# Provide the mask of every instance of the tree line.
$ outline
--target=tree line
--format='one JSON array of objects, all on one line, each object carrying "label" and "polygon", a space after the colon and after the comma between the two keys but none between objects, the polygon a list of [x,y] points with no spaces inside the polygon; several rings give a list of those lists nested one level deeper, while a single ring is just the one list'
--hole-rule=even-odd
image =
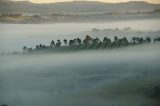
[{"label": "tree line", "polygon": [[131,45],[135,45],[139,44],[160,42],[160,37],[159,37],[152,39],[149,37],[144,38],[142,37],[134,37],[129,41],[126,37],[120,38],[119,38],[116,36],[115,35],[113,40],[109,39],[111,38],[105,37],[104,36],[103,40],[101,40],[97,37],[98,38],[92,38],[91,36],[87,35],[86,35],[85,39],[82,40],[79,38],[69,40],[65,39],[62,41],[58,39],[56,42],[53,40],[51,41],[49,45],[45,45],[41,44],[35,46],[37,47],[33,48],[28,48],[25,46],[24,45],[23,50],[25,53],[28,52],[45,51],[68,51],[81,50],[96,49],[100,49],[111,48],[127,46]]}]

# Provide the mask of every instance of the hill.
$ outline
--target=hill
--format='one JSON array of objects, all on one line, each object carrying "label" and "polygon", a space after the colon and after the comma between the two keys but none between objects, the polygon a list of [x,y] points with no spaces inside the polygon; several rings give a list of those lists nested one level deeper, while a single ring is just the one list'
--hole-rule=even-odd
[{"label": "hill", "polygon": [[30,2],[24,1],[8,1],[1,0],[0,3],[0,13],[31,13],[29,14],[40,13],[44,14],[47,13],[113,13],[130,12],[134,12],[138,11],[142,12],[151,11],[155,10],[160,9],[160,4],[152,4],[145,2],[139,2],[135,1],[123,3],[107,3],[101,2],[85,1],[81,1],[63,2],[56,3],[42,4],[35,4]]}]

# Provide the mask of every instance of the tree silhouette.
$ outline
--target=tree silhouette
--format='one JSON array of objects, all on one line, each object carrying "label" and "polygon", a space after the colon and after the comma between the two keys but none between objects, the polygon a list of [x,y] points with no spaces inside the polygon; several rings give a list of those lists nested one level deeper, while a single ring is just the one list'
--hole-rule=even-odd
[{"label": "tree silhouette", "polygon": [[70,40],[69,42],[69,46],[73,46],[74,44],[74,40]]},{"label": "tree silhouette", "polygon": [[53,39],[50,44],[50,47],[54,47],[55,45],[55,43]]},{"label": "tree silhouette", "polygon": [[42,45],[43,50],[44,49],[48,47],[46,45]]},{"label": "tree silhouette", "polygon": [[139,42],[141,45],[144,41],[144,39],[142,38],[141,39],[140,37]]},{"label": "tree silhouette", "polygon": [[126,37],[123,38],[123,42],[125,45],[129,45],[127,44],[129,43]]},{"label": "tree silhouette", "polygon": [[158,38],[154,38],[154,42],[160,42],[160,37],[156,37]]},{"label": "tree silhouette", "polygon": [[154,43],[156,43],[157,39],[155,37],[154,39]]},{"label": "tree silhouette", "polygon": [[77,43],[77,39],[72,40],[74,41],[74,45],[78,44]]},{"label": "tree silhouette", "polygon": [[67,39],[64,39],[63,41],[66,46],[67,44]]},{"label": "tree silhouette", "polygon": [[124,43],[124,42],[122,38],[118,40],[119,44],[119,46]]},{"label": "tree silhouette", "polygon": [[96,36],[97,43],[100,43],[101,42],[99,38],[97,37]]},{"label": "tree silhouette", "polygon": [[107,37],[105,37],[103,38],[104,48],[108,46],[107,45],[111,44],[111,40]]},{"label": "tree silhouette", "polygon": [[108,43],[108,38],[106,37],[103,38],[103,43]]},{"label": "tree silhouette", "polygon": [[108,42],[107,40],[108,44],[113,43],[110,41],[112,40],[108,38]]},{"label": "tree silhouette", "polygon": [[93,41],[92,39],[93,45],[98,44],[98,40],[97,39],[93,39]]},{"label": "tree silhouette", "polygon": [[119,46],[120,45],[119,40],[117,36],[114,36],[114,40],[112,44],[112,48],[114,46]]},{"label": "tree silhouette", "polygon": [[116,36],[114,36],[114,42],[117,43],[118,41],[118,37]]},{"label": "tree silhouette", "polygon": [[92,40],[92,38],[88,35],[86,35],[85,39],[83,41],[84,44],[87,45],[91,44]]},{"label": "tree silhouette", "polygon": [[160,42],[160,37],[159,38],[158,36],[157,41]]},{"label": "tree silhouette", "polygon": [[136,44],[136,37],[134,37],[132,38],[133,44]]},{"label": "tree silhouette", "polygon": [[25,45],[23,48],[24,51],[27,51],[27,47]]},{"label": "tree silhouette", "polygon": [[36,50],[38,50],[40,48],[39,45],[36,45]]},{"label": "tree silhouette", "polygon": [[61,45],[61,41],[59,40],[57,40],[56,47],[60,47]]},{"label": "tree silhouette", "polygon": [[80,44],[81,44],[81,39],[79,38],[77,38],[77,43]]},{"label": "tree silhouette", "polygon": [[151,38],[147,37],[146,39],[146,43],[151,43]]},{"label": "tree silhouette", "polygon": [[138,44],[140,43],[140,38],[139,37],[135,37],[135,43]]},{"label": "tree silhouette", "polygon": [[40,50],[43,46],[42,44],[39,44],[39,45]]},{"label": "tree silhouette", "polygon": [[[93,39],[88,35],[86,35],[85,39],[84,39],[82,44],[82,40],[79,38],[69,40],[69,41],[68,43],[66,39],[63,40],[64,44],[65,44],[67,45],[65,47],[61,47],[61,43],[62,44],[60,40],[58,38],[56,45],[53,39],[50,43],[50,46],[39,44],[40,45],[36,45],[36,49],[28,48],[25,46],[23,47],[23,51],[29,52],[30,53],[40,50],[46,50],[46,48],[50,48],[50,47],[54,48],[58,47],[60,48],[54,50],[78,50],[89,49],[87,50],[92,49],[98,49],[103,48],[103,49],[107,47],[117,47],[124,46],[130,44],[128,45],[140,44],[147,43],[151,43],[152,39],[149,37],[144,38],[142,37],[133,37],[131,41],[129,42],[127,38],[126,37],[120,38],[119,38],[116,36],[114,36],[114,38],[113,43],[108,37],[104,37],[102,42],[98,37]],[[154,38],[153,42],[160,42],[160,37]],[[68,44],[69,42],[69,45],[66,44]],[[70,46],[72,47],[69,47]]]}]

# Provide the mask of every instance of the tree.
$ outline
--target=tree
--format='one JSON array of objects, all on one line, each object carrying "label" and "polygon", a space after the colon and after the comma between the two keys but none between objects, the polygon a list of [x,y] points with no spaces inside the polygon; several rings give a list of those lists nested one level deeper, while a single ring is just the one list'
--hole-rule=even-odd
[{"label": "tree", "polygon": [[69,42],[69,46],[73,46],[74,44],[74,40],[70,40]]},{"label": "tree", "polygon": [[160,42],[160,37],[159,38],[158,36],[157,41]]},{"label": "tree", "polygon": [[60,47],[61,45],[61,41],[59,40],[57,40],[56,47]]},{"label": "tree", "polygon": [[81,44],[81,39],[79,38],[77,38],[77,43],[80,44]]},{"label": "tree", "polygon": [[77,44],[77,40],[75,39],[73,41],[75,46]]},{"label": "tree", "polygon": [[94,45],[98,44],[98,40],[97,39],[93,39],[92,41]]},{"label": "tree", "polygon": [[64,39],[63,41],[66,46],[67,44],[67,39]]},{"label": "tree", "polygon": [[109,40],[108,37],[104,37],[103,39],[104,47],[103,45],[104,48],[108,46],[111,42],[110,38]]},{"label": "tree", "polygon": [[117,43],[118,41],[118,37],[116,36],[114,36],[114,42]]},{"label": "tree", "polygon": [[42,44],[39,44],[39,47],[40,49],[44,47],[43,46]]},{"label": "tree", "polygon": [[40,48],[39,45],[36,45],[36,50],[38,50]]},{"label": "tree", "polygon": [[142,38],[141,39],[140,37],[139,42],[141,45],[144,41],[144,39]]},{"label": "tree", "polygon": [[136,37],[134,37],[132,38],[133,44],[136,44]]},{"label": "tree", "polygon": [[108,44],[112,43],[110,38],[109,40],[108,38],[108,42],[107,40]]},{"label": "tree", "polygon": [[154,38],[154,42],[160,42],[160,37],[156,37],[158,38]]},{"label": "tree", "polygon": [[103,43],[108,43],[108,38],[106,37],[103,38]]},{"label": "tree", "polygon": [[50,47],[54,47],[55,45],[55,43],[53,39],[50,44]]},{"label": "tree", "polygon": [[124,44],[128,45],[129,42],[128,41],[126,37],[124,37],[123,40]]},{"label": "tree", "polygon": [[86,35],[85,39],[83,41],[84,44],[87,45],[91,44],[92,40],[92,38],[88,35]]},{"label": "tree", "polygon": [[27,51],[27,47],[25,45],[23,48],[24,51]]},{"label": "tree", "polygon": [[97,39],[97,43],[101,42],[99,38],[97,36],[96,41]]},{"label": "tree", "polygon": [[104,43],[108,44],[112,42],[111,41],[108,37],[104,37],[103,42]]},{"label": "tree", "polygon": [[46,45],[42,45],[43,50],[44,49],[48,47]]},{"label": "tree", "polygon": [[146,43],[151,43],[151,38],[147,37],[146,39]]},{"label": "tree", "polygon": [[154,43],[158,41],[156,40],[158,39],[154,38]]},{"label": "tree", "polygon": [[122,38],[118,40],[119,44],[120,45],[124,43],[124,40]]}]

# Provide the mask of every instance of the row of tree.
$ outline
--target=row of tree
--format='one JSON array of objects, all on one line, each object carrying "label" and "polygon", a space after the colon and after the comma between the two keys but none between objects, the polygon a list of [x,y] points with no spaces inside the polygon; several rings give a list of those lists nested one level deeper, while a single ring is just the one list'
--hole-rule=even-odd
[{"label": "row of tree", "polygon": [[69,41],[66,39],[63,40],[63,44],[61,40],[57,40],[56,43],[53,39],[50,43],[51,44],[47,46],[45,45],[41,45],[43,44],[36,45],[36,48],[35,49],[31,48],[26,48],[28,47],[24,46],[23,49],[25,52],[30,52],[44,50],[73,50],[77,49],[75,50],[88,49],[95,49],[111,47],[116,47],[132,45],[147,43],[156,42],[160,42],[160,37],[154,38],[153,40],[149,37],[144,38],[140,37],[133,37],[130,42],[126,37],[120,38],[119,38],[116,36],[115,35],[113,40],[109,39],[111,38],[105,37],[104,37],[102,41],[98,38],[94,38],[94,40],[91,36],[87,35],[86,36],[84,40],[82,40],[79,38],[69,40]]}]

